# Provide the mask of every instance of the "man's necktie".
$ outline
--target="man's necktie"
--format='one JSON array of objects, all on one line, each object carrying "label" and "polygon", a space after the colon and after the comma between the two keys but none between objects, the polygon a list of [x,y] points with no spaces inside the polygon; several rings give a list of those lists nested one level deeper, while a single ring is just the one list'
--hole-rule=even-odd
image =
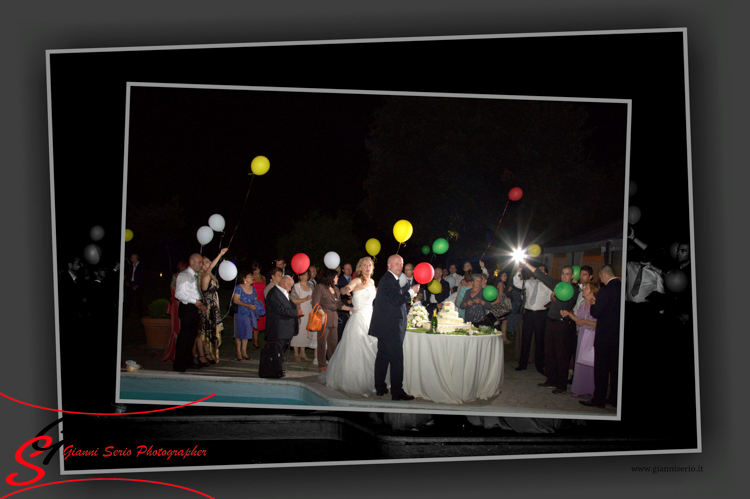
[{"label": "man's necktie", "polygon": [[531,296],[529,300],[529,305],[535,304],[535,300],[538,292],[539,285],[540,287],[540,282],[536,280],[536,286],[533,288]]}]

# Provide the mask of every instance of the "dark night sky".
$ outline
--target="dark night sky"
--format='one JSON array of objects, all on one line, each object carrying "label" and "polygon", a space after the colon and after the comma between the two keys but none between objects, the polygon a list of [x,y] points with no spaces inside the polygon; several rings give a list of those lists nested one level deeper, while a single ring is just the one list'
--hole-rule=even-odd
[{"label": "dark night sky", "polygon": [[[232,245],[234,256],[248,256],[266,265],[276,256],[276,240],[297,220],[313,208],[333,216],[341,208],[354,215],[356,234],[363,244],[369,237],[378,237],[386,253],[397,247],[392,235],[377,232],[361,208],[364,195],[363,184],[370,165],[366,144],[373,121],[373,113],[386,102],[383,95],[220,89],[131,86],[127,202],[129,208],[162,201],[178,195],[186,226],[180,239],[184,246],[180,251],[187,253],[200,249],[194,234],[214,212],[223,215],[227,224],[223,244],[234,234]],[[625,105],[608,103],[579,103],[589,115],[585,127],[594,132],[583,144],[595,163],[607,164],[623,160],[627,127]],[[250,163],[257,154],[268,157],[272,166],[267,174],[255,177],[250,188]],[[206,246],[204,252],[210,256],[218,250],[219,234]],[[418,182],[405,171],[396,182]],[[239,218],[249,186],[250,194],[244,215]],[[138,229],[127,224],[136,234],[132,247],[137,251]],[[449,255],[456,259],[469,255]],[[423,243],[418,241],[412,251]],[[285,213],[279,216],[279,206]]]}]

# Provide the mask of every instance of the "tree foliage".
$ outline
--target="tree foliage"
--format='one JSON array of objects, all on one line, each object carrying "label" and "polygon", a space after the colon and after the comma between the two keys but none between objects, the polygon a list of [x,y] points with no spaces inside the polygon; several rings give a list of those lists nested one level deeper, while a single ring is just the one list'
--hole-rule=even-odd
[{"label": "tree foliage", "polygon": [[142,243],[158,244],[162,242],[167,242],[180,237],[185,226],[184,215],[177,196],[173,196],[169,201],[144,205],[128,206],[126,217],[126,226],[134,232]]},{"label": "tree foliage", "polygon": [[453,98],[416,98],[392,97],[376,114],[368,145],[370,157],[370,172],[365,182],[366,196],[363,207],[373,223],[385,230],[401,218],[413,222],[416,240],[428,242],[447,235],[450,231],[458,233],[458,243],[466,248],[486,246],[505,208],[509,189],[518,186],[524,190],[524,199],[509,206],[502,225],[524,225],[532,232],[541,233],[554,224],[556,236],[569,236],[589,229],[596,224],[611,220],[611,211],[622,213],[623,205],[622,189],[606,191],[616,185],[623,185],[624,171],[621,165],[613,171],[593,165],[583,144],[591,131],[586,129],[587,112],[581,107],[570,103],[556,102]]},{"label": "tree foliage", "polygon": [[277,244],[278,254],[284,256],[289,262],[296,253],[305,253],[310,259],[312,264],[322,265],[324,255],[330,251],[334,251],[340,255],[342,264],[348,261],[355,265],[360,245],[354,233],[352,218],[350,214],[344,211],[338,212],[335,217],[321,213],[317,210],[309,213],[294,223],[293,229],[280,238]]}]

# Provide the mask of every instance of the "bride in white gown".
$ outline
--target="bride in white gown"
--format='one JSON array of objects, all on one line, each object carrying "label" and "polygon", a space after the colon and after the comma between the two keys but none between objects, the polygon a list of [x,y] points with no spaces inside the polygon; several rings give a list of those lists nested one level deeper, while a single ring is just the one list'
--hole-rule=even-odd
[{"label": "bride in white gown", "polygon": [[371,257],[363,257],[357,264],[356,269],[357,277],[341,290],[343,295],[352,294],[353,313],[346,324],[342,338],[328,364],[327,369],[319,377],[319,381],[329,387],[347,393],[368,396],[375,393],[374,374],[374,365],[378,349],[377,338],[368,335],[373,309],[373,301],[376,295],[376,290],[372,277],[374,266]]}]

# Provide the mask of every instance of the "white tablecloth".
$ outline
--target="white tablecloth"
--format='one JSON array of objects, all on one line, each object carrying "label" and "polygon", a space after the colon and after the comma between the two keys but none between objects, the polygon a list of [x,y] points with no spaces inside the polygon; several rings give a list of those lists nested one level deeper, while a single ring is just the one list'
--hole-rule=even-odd
[{"label": "white tablecloth", "polygon": [[504,351],[502,335],[467,336],[419,333],[407,331],[403,346],[404,356],[404,390],[411,395],[436,402],[458,404],[479,399],[489,399],[498,395],[504,378]]}]

